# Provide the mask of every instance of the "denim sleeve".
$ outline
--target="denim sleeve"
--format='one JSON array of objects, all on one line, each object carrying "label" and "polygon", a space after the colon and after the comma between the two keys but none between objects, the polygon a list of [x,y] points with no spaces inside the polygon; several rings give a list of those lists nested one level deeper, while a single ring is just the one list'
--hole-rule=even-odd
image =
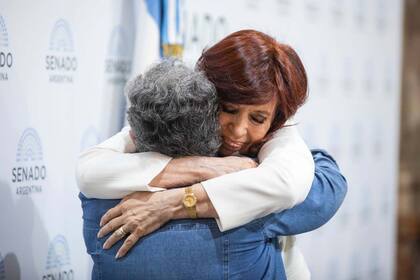
[{"label": "denim sleeve", "polygon": [[285,210],[281,212],[268,215],[260,220],[265,236],[269,238],[273,238],[280,235],[283,236],[299,234],[314,230],[326,223],[332,218],[342,203],[347,191],[347,183],[345,177],[341,174],[338,166],[334,159],[325,151],[321,150],[311,150],[315,165],[315,176],[309,193],[306,199],[300,204],[290,209]]}]

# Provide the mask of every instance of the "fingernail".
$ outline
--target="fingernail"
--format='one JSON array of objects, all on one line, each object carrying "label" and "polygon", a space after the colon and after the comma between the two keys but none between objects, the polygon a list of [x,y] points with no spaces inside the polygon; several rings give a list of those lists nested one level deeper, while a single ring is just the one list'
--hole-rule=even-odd
[{"label": "fingernail", "polygon": [[108,249],[108,245],[106,243],[103,245],[103,249]]},{"label": "fingernail", "polygon": [[115,259],[121,258],[120,257],[120,255],[118,251],[115,257]]},{"label": "fingernail", "polygon": [[99,232],[98,231],[97,238],[101,238],[102,236],[103,235]]}]

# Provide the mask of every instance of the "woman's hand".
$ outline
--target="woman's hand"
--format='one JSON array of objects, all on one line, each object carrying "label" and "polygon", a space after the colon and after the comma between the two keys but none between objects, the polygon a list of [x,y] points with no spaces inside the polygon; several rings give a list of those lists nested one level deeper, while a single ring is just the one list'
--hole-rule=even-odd
[{"label": "woman's hand", "polygon": [[172,159],[162,171],[150,181],[148,185],[155,187],[167,188],[167,189],[180,187],[199,183],[216,177],[246,169],[257,167],[257,162],[250,158],[246,157],[233,156],[223,157],[213,157],[191,156],[183,157]]},{"label": "woman's hand", "polygon": [[117,253],[116,258],[123,257],[140,238],[156,230],[183,211],[182,204],[182,199],[183,195],[182,190],[177,189],[160,192],[137,192],[127,196],[116,206],[107,211],[103,216],[100,222],[101,229],[98,233],[98,239],[113,231],[112,235],[107,239],[103,246],[104,249],[108,249],[121,239],[128,235],[125,241]]},{"label": "woman's hand", "polygon": [[258,167],[258,163],[254,160],[248,157],[229,156],[227,157],[216,158],[212,158],[211,157],[212,161],[208,163],[209,172],[206,179],[209,179],[246,169]]}]

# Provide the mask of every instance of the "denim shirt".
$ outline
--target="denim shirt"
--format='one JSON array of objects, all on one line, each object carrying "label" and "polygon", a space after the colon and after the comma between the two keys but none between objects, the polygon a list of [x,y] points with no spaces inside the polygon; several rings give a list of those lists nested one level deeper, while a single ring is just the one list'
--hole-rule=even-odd
[{"label": "denim shirt", "polygon": [[237,228],[224,232],[220,232],[214,219],[180,220],[171,221],[156,231],[142,238],[125,257],[116,260],[115,256],[123,241],[119,241],[110,250],[103,250],[102,246],[109,235],[99,239],[95,236],[99,230],[99,222],[103,214],[121,201],[118,200],[89,199],[80,194],[83,211],[83,233],[87,251],[92,257],[94,264],[91,279],[238,279],[286,279],[280,248],[277,241],[277,236],[293,235],[313,230],[326,223],[335,213],[343,202],[347,189],[347,184],[333,158],[324,151],[320,150],[313,150],[312,154],[315,162],[315,176],[309,193],[304,202],[292,208],[278,213],[274,213]]}]

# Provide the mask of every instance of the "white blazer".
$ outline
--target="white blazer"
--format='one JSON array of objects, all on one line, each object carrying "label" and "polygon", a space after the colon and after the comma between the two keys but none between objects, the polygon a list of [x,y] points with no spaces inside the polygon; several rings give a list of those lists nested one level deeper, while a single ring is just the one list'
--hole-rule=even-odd
[{"label": "white blazer", "polygon": [[[258,157],[260,163],[258,167],[225,175],[201,182],[219,217],[217,221],[220,231],[225,231],[245,224],[251,221],[269,214],[291,208],[304,200],[309,192],[314,176],[314,163],[311,153],[294,126],[289,126],[278,130],[268,142],[264,144],[259,152]],[[122,131],[105,141],[83,152],[79,157],[76,170],[76,177],[81,193],[90,198],[117,199],[136,191],[160,191],[165,189],[151,187],[147,184],[162,171],[171,158],[160,153],[152,152],[136,153],[136,148],[129,135],[129,127],[124,127]],[[286,272],[288,279],[310,279],[309,271],[302,255],[295,245],[295,237],[281,237],[283,249],[282,253]]]}]

